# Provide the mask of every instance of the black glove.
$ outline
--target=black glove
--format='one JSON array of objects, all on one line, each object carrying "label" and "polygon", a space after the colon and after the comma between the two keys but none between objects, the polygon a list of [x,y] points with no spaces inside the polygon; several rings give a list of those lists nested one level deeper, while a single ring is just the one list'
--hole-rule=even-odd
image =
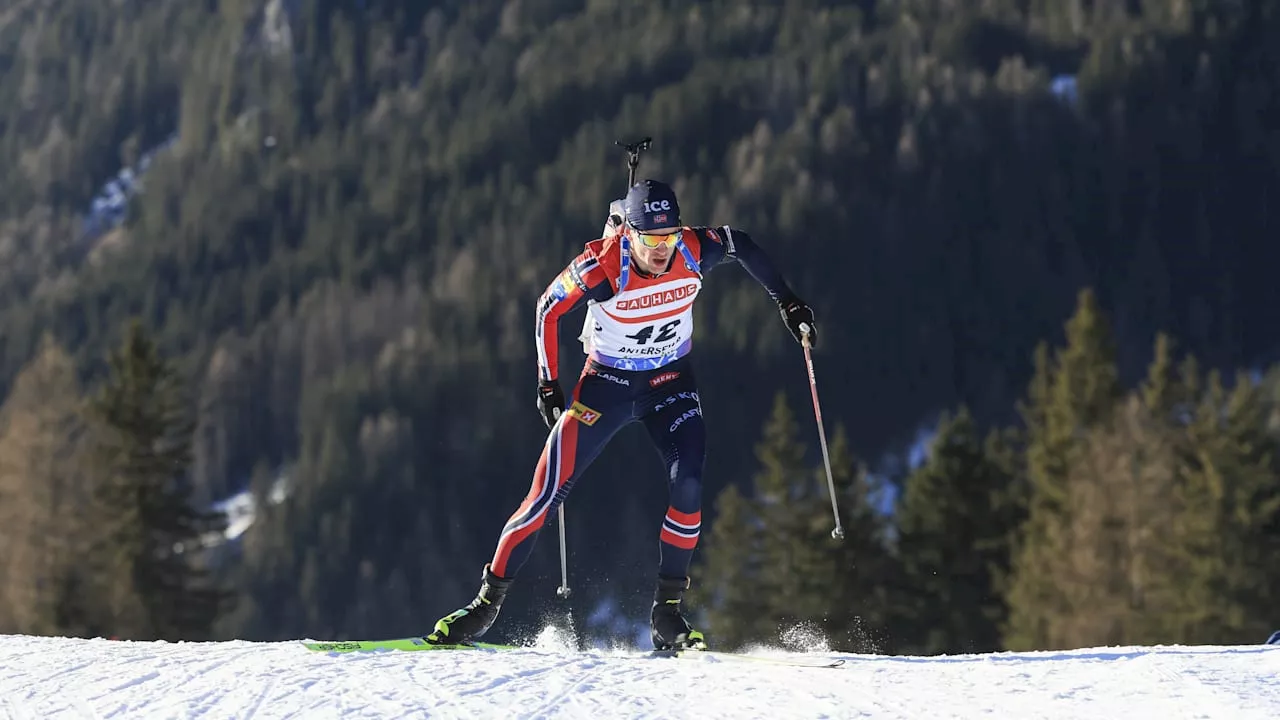
[{"label": "black glove", "polygon": [[548,428],[553,428],[556,422],[565,409],[565,397],[557,381],[545,381],[539,380],[537,395],[537,406]]},{"label": "black glove", "polygon": [[793,297],[780,302],[779,306],[782,317],[788,329],[797,341],[803,343],[803,333],[801,327],[802,323],[807,326],[810,347],[816,347],[817,341],[817,331],[813,311],[803,301]]}]

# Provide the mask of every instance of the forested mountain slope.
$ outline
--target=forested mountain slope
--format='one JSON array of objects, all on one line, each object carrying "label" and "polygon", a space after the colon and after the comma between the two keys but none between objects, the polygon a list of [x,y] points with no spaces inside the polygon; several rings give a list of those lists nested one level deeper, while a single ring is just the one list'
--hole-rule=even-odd
[{"label": "forested mountain slope", "polygon": [[[823,341],[815,356],[829,428],[865,463],[899,450],[942,411],[966,403],[982,424],[1010,422],[1032,376],[1036,342],[1058,342],[1081,288],[1092,287],[1112,321],[1121,378],[1141,378],[1157,331],[1168,331],[1207,367],[1261,367],[1276,358],[1280,292],[1274,211],[1280,164],[1277,19],[1274,3],[1144,2],[752,2],[201,0],[4,1],[0,5],[0,387],[7,389],[47,333],[71,351],[87,383],[101,376],[100,357],[134,315],[153,329],[189,379],[195,416],[194,483],[203,502],[287,476],[292,496],[243,538],[245,600],[227,628],[251,636],[401,631],[470,596],[500,525],[523,493],[545,431],[534,412],[533,301],[555,274],[601,227],[608,202],[626,189],[619,137],[654,136],[640,174],[669,180],[680,193],[686,223],[735,225],[751,233],[817,313]],[[707,498],[757,471],[750,447],[781,391],[801,419],[809,412],[803,361],[766,296],[739,268],[712,272],[699,314],[698,363],[711,438]],[[640,433],[623,432],[569,502],[572,560],[578,576],[648,587],[664,490],[658,461]],[[88,217],[102,186],[156,147],[117,227]],[[529,575],[551,572],[554,554],[544,547]]]}]

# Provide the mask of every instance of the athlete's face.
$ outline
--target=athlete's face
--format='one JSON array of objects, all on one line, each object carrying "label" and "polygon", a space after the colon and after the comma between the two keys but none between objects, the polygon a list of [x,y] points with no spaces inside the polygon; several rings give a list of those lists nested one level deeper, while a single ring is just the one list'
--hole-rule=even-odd
[{"label": "athlete's face", "polygon": [[633,257],[638,263],[641,270],[653,274],[663,272],[666,268],[674,251],[674,243],[678,235],[679,227],[662,228],[641,232],[628,226],[631,240],[631,252]]}]

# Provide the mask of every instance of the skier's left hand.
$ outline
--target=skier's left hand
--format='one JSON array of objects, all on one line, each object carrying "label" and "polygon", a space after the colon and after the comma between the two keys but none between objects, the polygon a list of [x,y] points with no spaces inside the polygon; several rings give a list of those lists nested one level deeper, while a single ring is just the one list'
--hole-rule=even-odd
[{"label": "skier's left hand", "polygon": [[801,324],[807,325],[810,347],[816,347],[817,341],[817,331],[813,311],[803,301],[793,297],[779,303],[781,315],[787,327],[797,342],[803,343],[803,334]]}]

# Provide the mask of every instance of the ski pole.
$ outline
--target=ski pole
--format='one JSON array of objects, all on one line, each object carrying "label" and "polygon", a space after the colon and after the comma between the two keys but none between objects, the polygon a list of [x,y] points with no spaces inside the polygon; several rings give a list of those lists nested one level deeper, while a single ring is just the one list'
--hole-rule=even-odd
[{"label": "ski pole", "polygon": [[820,408],[814,367],[811,355],[810,326],[806,323],[801,323],[802,342],[808,373],[816,419],[820,437],[820,441],[835,523],[835,527],[831,534],[833,538],[841,539],[845,536],[838,511],[836,490],[834,484],[826,438]]},{"label": "ski pole", "polygon": [[557,589],[557,596],[561,598],[568,598],[571,592],[567,582],[567,551],[565,521],[564,502],[562,501],[558,509],[558,517],[562,582]]}]

